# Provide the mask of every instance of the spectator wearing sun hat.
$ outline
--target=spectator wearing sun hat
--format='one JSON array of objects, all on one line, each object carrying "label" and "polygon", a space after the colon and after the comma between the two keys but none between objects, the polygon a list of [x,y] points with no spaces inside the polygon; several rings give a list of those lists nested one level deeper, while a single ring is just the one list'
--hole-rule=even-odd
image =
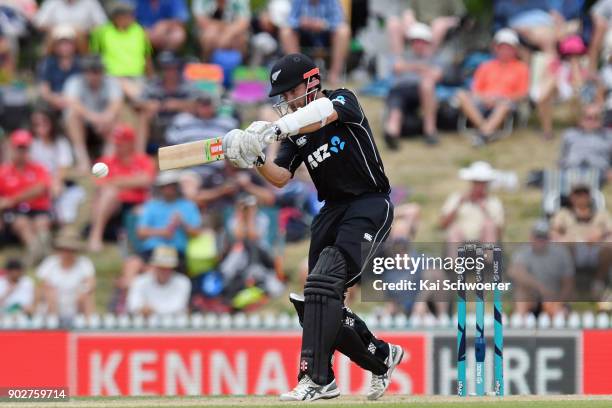
[{"label": "spectator wearing sun hat", "polygon": [[28,249],[31,262],[35,262],[48,248],[50,241],[51,215],[51,176],[44,166],[31,160],[30,155],[30,149],[33,138],[29,131],[21,129],[13,132],[9,138],[11,149],[11,161],[0,166],[0,225],[4,224],[9,232],[17,237]]},{"label": "spectator wearing sun hat", "polygon": [[38,67],[39,94],[43,101],[49,105],[55,110],[60,111],[67,107],[67,102],[62,92],[66,81],[72,76],[80,72],[79,59],[76,44],[76,32],[73,27],[66,25],[60,25],[53,28],[51,35],[50,52],[48,56],[44,57]]},{"label": "spectator wearing sun hat", "polygon": [[36,276],[41,285],[43,302],[45,304],[47,313],[56,315],[63,319],[71,319],[77,314],[89,315],[95,311],[95,270],[94,265],[90,259],[80,253],[83,251],[83,241],[75,231],[63,230],[54,241],[55,253],[47,257],[37,269]]},{"label": "spectator wearing sun hat", "polygon": [[180,262],[175,247],[158,246],[153,251],[149,265],[149,270],[136,278],[128,291],[127,304],[128,311],[133,314],[148,316],[153,315],[175,315],[187,313],[191,288],[191,282],[186,276],[175,272]]},{"label": "spectator wearing sun hat", "polygon": [[504,222],[504,211],[502,202],[495,196],[490,195],[488,189],[489,183],[495,179],[496,172],[489,163],[482,161],[472,163],[469,167],[461,169],[459,173],[459,178],[470,183],[469,189],[465,192],[455,192],[449,196],[442,207],[440,225],[446,232],[447,243],[458,244],[469,241],[490,242],[497,242],[501,239]]},{"label": "spectator wearing sun hat", "polygon": [[433,36],[430,27],[422,23],[411,24],[408,34],[410,49],[403,58],[398,58],[394,65],[394,73],[396,77],[396,82],[390,91],[387,99],[388,117],[385,126],[385,140],[389,148],[393,149],[397,148],[397,141],[400,136],[405,113],[421,110],[423,118],[423,133],[428,144],[436,144],[438,140],[436,120],[438,105],[436,95],[436,85],[442,78],[443,72],[448,64],[436,53],[432,43]]},{"label": "spectator wearing sun hat", "polygon": [[102,239],[108,222],[114,216],[121,216],[142,204],[148,199],[156,173],[153,161],[144,153],[136,151],[136,136],[134,131],[131,127],[124,125],[118,125],[113,131],[111,136],[114,144],[114,154],[101,157],[98,161],[107,164],[109,171],[108,177],[97,179],[97,188],[92,210],[92,222],[89,237],[89,250],[98,252],[102,247]]},{"label": "spectator wearing sun hat", "polygon": [[474,124],[478,131],[478,139],[475,140],[476,144],[481,144],[490,141],[507,116],[511,114],[516,107],[517,103],[527,96],[529,88],[529,67],[518,58],[519,37],[512,29],[502,29],[494,35],[494,59],[483,63],[476,69],[471,91],[460,90],[457,94],[457,98],[460,108],[470,121]]}]

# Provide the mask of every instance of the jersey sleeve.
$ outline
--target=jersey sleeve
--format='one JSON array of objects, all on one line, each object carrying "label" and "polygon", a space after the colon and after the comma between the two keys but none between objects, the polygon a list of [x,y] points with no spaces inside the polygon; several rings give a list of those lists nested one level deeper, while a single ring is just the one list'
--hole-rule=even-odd
[{"label": "jersey sleeve", "polygon": [[328,94],[333,106],[338,115],[338,121],[341,122],[361,123],[364,118],[363,112],[354,93],[346,89],[340,89]]},{"label": "jersey sleeve", "polygon": [[290,139],[286,139],[282,141],[276,157],[274,161],[275,164],[286,169],[290,171],[292,175],[293,175],[302,162],[302,159],[299,153],[298,148]]}]

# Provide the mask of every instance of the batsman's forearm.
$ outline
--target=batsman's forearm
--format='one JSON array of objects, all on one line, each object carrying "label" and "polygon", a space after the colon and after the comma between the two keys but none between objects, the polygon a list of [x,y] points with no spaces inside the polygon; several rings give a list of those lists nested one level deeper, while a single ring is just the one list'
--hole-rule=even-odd
[{"label": "batsman's forearm", "polygon": [[275,186],[279,188],[283,187],[288,183],[292,176],[290,171],[275,164],[271,160],[267,160],[263,165],[257,168],[257,169],[261,176],[265,178],[269,182]]}]

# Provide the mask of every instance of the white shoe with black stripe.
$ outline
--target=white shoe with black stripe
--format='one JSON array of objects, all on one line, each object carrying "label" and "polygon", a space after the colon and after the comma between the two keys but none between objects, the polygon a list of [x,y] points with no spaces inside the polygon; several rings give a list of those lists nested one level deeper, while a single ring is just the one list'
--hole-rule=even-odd
[{"label": "white shoe with black stripe", "polygon": [[388,388],[391,382],[391,376],[395,368],[402,361],[404,354],[404,350],[398,345],[389,344],[389,355],[386,360],[388,368],[387,373],[380,375],[372,375],[370,386],[367,395],[367,400],[376,400],[383,396],[385,392]]},{"label": "white shoe with black stripe", "polygon": [[330,399],[340,396],[340,391],[336,384],[335,379],[330,383],[324,386],[317,385],[309,376],[304,375],[295,388],[288,392],[280,395],[280,401],[313,401],[319,399]]}]

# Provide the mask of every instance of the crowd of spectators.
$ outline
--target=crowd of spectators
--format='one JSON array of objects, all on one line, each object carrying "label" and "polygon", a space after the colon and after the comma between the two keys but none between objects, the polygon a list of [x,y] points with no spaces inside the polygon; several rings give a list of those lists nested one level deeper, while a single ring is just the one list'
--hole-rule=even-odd
[{"label": "crowd of spectators", "polygon": [[[580,278],[576,270],[592,268],[594,277],[583,284],[599,294],[609,285],[612,253],[606,246],[612,228],[606,208],[593,205],[597,192],[612,176],[612,92],[612,1],[560,0],[523,1],[391,0],[388,10],[369,13],[373,2],[330,0],[134,0],[112,1],[84,0],[0,1],[0,126],[6,136],[0,140],[0,245],[12,247],[19,255],[8,257],[0,282],[1,311],[48,312],[67,320],[101,310],[96,305],[96,266],[91,259],[119,247],[122,262],[115,272],[108,310],[119,314],[177,314],[195,310],[220,311],[250,310],[284,293],[288,280],[283,267],[283,243],[307,238],[309,223],[322,206],[303,168],[283,190],[275,190],[252,172],[238,170],[222,162],[183,171],[158,172],[154,156],[158,147],[219,136],[244,124],[242,104],[234,95],[234,75],[240,65],[256,77],[257,68],[265,68],[281,54],[301,51],[312,55],[323,68],[326,86],[342,86],[351,70],[370,69],[371,80],[385,84],[383,126],[375,130],[390,150],[399,150],[409,121],[420,120],[418,131],[429,145],[439,145],[441,129],[455,129],[463,119],[475,147],[496,141],[525,109],[540,121],[535,125],[544,140],[553,139],[559,127],[554,114],[559,101],[577,107],[576,126],[562,128],[562,146],[556,171],[570,173],[586,169],[597,173],[598,183],[572,184],[550,218],[534,225],[529,244],[512,258],[511,275],[523,292],[539,292],[540,302],[516,306],[520,314],[542,310],[554,315],[565,310],[564,302],[541,302],[550,292],[563,293]],[[458,176],[467,186],[452,192],[440,209],[439,227],[446,239],[445,253],[454,254],[458,244],[469,241],[502,242],[507,215],[501,200],[492,189],[500,172],[483,160],[462,168]],[[396,220],[389,240],[409,252],[421,222],[418,204],[396,205]],[[360,51],[359,43],[374,28],[386,39],[374,54]],[[92,162],[103,162],[109,166],[109,177],[94,179],[88,174]],[[259,118],[274,118],[266,98],[259,99]],[[426,307],[403,305],[404,311],[427,313]],[[567,253],[548,242],[572,242]],[[457,41],[475,35],[480,41]]]}]

